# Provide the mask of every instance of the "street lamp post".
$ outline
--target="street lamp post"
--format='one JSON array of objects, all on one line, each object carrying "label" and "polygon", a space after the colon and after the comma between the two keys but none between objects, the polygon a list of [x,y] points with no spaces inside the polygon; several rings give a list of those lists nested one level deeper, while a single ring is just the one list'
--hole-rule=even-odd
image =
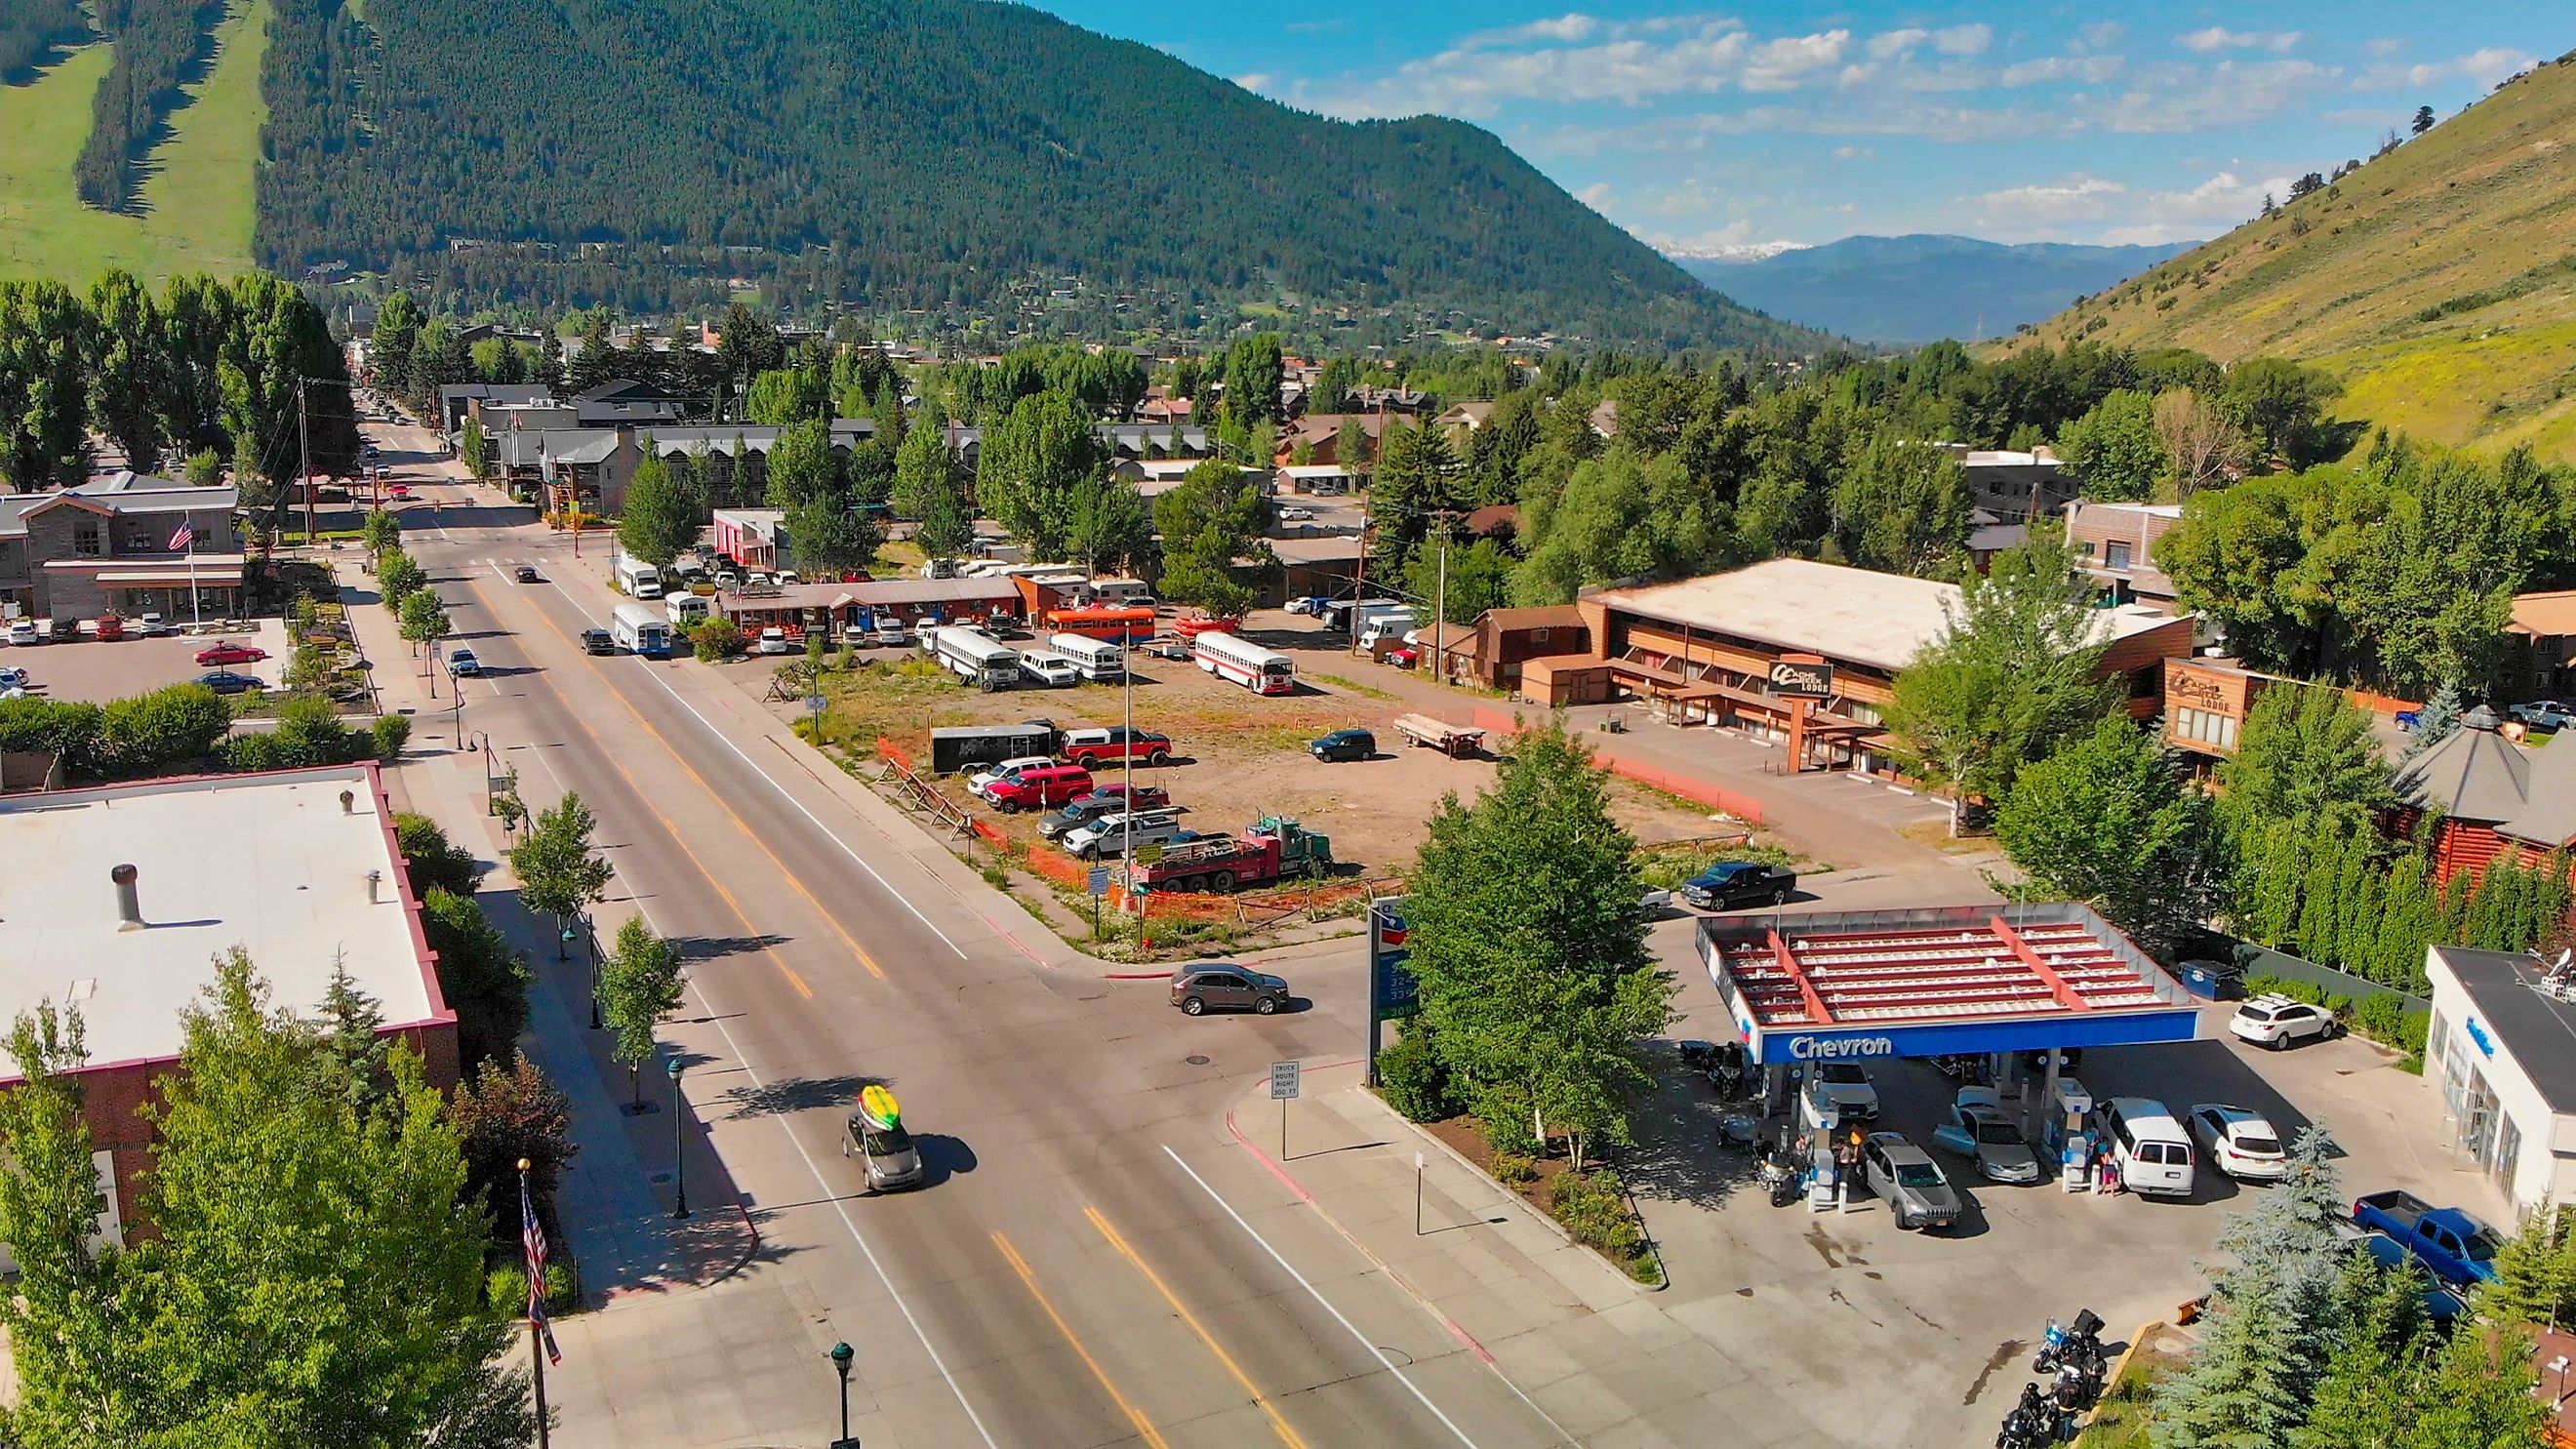
[{"label": "street lamp post", "polygon": [[683,1064],[676,1053],[667,1060],[667,1072],[672,1085],[674,1110],[675,1206],[672,1216],[676,1221],[690,1218],[685,1189],[685,1112],[681,1089]]},{"label": "street lamp post", "polygon": [[601,1000],[601,954],[595,930],[585,912],[580,919],[590,962],[590,1028],[595,1031],[603,1027]]},{"label": "street lamp post", "polygon": [[835,1446],[850,1443],[848,1385],[854,1354],[852,1346],[844,1341],[835,1344],[827,1353],[838,1375],[840,1395],[840,1437]]}]

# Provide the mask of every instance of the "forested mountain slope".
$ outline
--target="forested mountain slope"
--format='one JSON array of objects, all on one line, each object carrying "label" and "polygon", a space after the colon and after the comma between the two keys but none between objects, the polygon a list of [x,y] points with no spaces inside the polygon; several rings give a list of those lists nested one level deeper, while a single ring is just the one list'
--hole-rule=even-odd
[{"label": "forested mountain slope", "polygon": [[2504,84],[2491,96],[2337,179],[2225,235],[2056,315],[2012,347],[2086,339],[2144,347],[2181,344],[2230,362],[2258,353],[2308,360],[2343,379],[2342,414],[2447,443],[2495,447],[2530,444],[2548,457],[2576,457],[2576,64],[2566,57]]},{"label": "forested mountain slope", "polygon": [[2073,297],[2119,282],[2182,250],[2184,246],[2097,246],[2054,243],[2006,244],[1954,235],[1917,234],[1891,237],[1855,236],[1758,259],[1676,258],[1683,268],[1734,300],[1783,319],[1872,342],[1915,345],[1945,338],[1977,342],[2047,317]]},{"label": "forested mountain slope", "polygon": [[333,0],[281,0],[267,76],[272,115],[259,211],[262,261],[291,275],[317,263],[393,271],[416,287],[555,305],[603,300],[628,311],[694,305],[732,280],[755,285],[784,307],[842,294],[875,308],[976,304],[1084,285],[1135,295],[1134,312],[1243,299],[1459,309],[1450,325],[1575,332],[1630,342],[1815,345],[1819,338],[1743,312],[1568,196],[1486,132],[1446,119],[1348,124],[1294,112],[1142,45],[1109,40],[1020,5],[936,0],[368,0],[363,21]]}]

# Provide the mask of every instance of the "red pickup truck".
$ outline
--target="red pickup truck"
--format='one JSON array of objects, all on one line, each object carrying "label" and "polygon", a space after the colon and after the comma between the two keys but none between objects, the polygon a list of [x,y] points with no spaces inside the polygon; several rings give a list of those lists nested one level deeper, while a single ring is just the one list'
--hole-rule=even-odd
[{"label": "red pickup truck", "polygon": [[1088,769],[1076,764],[1041,766],[1023,770],[1014,776],[997,781],[987,788],[987,796],[995,806],[1007,813],[1025,809],[1047,809],[1091,793],[1096,785]]},{"label": "red pickup truck", "polygon": [[1134,759],[1150,765],[1160,765],[1167,762],[1172,752],[1172,742],[1168,736],[1153,731],[1133,730],[1123,726],[1067,730],[1060,752],[1070,761],[1095,768],[1104,763]]}]

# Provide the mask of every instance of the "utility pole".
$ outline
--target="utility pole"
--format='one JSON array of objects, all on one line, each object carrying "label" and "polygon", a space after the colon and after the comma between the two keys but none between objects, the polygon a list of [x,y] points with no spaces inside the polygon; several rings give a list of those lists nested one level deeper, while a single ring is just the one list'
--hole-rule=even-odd
[{"label": "utility pole", "polygon": [[299,468],[296,487],[303,493],[306,527],[306,547],[311,548],[315,542],[315,500],[310,478],[309,436],[307,398],[308,380],[300,376],[297,380],[297,405],[299,444]]},{"label": "utility pole", "polygon": [[1438,577],[1435,589],[1435,606],[1433,626],[1433,676],[1444,683],[1447,677],[1444,648],[1447,524],[1444,516],[1438,559]]}]

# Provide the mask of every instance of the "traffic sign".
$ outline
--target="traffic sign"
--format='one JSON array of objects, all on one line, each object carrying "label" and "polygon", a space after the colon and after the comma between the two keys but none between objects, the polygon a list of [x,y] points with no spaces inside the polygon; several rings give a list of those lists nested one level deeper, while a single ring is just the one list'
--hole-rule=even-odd
[{"label": "traffic sign", "polygon": [[1089,870],[1087,880],[1088,894],[1096,897],[1108,894],[1109,870],[1106,866],[1095,866]]},{"label": "traffic sign", "polygon": [[1273,1100],[1285,1101],[1299,1098],[1301,1094],[1301,1082],[1302,1062],[1297,1060],[1273,1062],[1270,1068],[1270,1095]]},{"label": "traffic sign", "polygon": [[819,714],[828,706],[828,698],[822,694],[808,695],[804,701],[806,709],[810,712]]}]

